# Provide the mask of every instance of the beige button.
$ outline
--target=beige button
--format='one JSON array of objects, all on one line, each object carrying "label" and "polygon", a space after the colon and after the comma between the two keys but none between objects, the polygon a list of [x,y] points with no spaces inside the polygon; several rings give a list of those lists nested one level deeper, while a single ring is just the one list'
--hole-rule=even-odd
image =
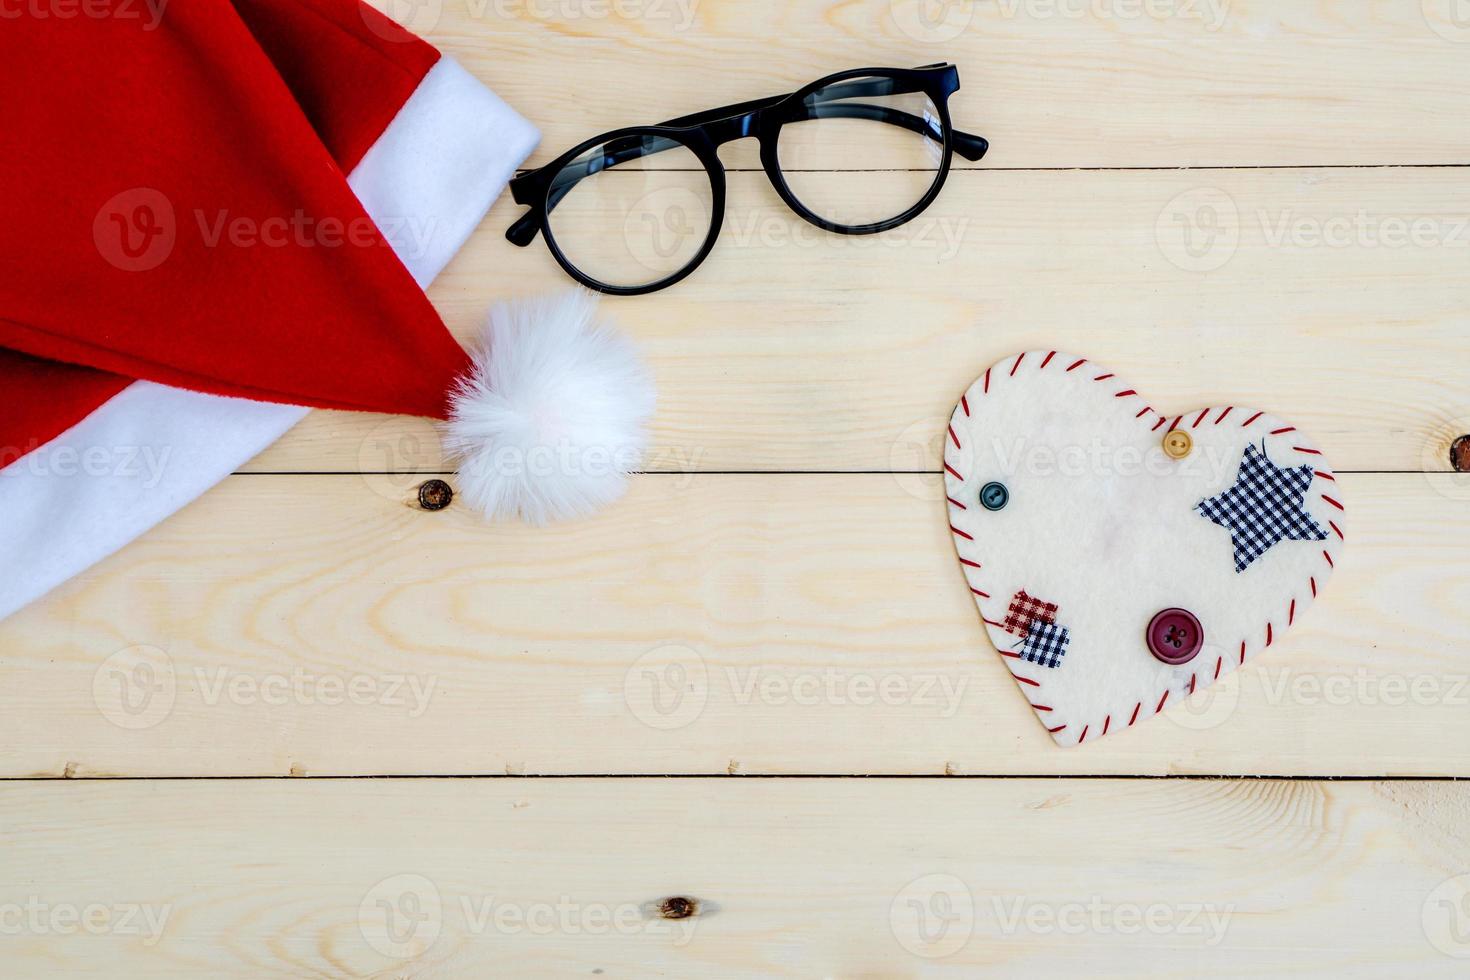
[{"label": "beige button", "polygon": [[1162,443],[1163,449],[1168,456],[1174,459],[1183,459],[1192,451],[1192,437],[1185,431],[1176,429],[1165,434]]}]

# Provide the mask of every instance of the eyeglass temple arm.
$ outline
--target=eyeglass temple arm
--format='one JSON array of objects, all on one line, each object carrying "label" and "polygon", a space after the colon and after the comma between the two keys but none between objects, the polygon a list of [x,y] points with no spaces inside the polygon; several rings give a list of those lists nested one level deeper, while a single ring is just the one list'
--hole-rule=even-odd
[{"label": "eyeglass temple arm", "polygon": [[[545,213],[549,214],[578,182],[594,174],[618,165],[683,145],[676,141],[658,137],[630,137],[613,140],[604,145],[603,152],[566,165],[557,174],[547,191]],[[522,215],[506,232],[506,239],[523,248],[533,242],[539,230],[537,211],[533,209]]]},{"label": "eyeglass temple arm", "polygon": [[[549,214],[579,181],[608,168],[682,145],[675,141],[658,138],[647,140],[642,137],[627,137],[609,142],[600,156],[586,158],[576,167],[566,166],[557,174],[548,190],[545,212]],[[717,108],[675,118],[658,124],[665,127],[688,127],[750,114],[781,101],[788,95],[780,95]],[[535,210],[521,216],[506,232],[506,239],[523,248],[533,242],[539,230]]]},{"label": "eyeglass temple arm", "polygon": [[[918,116],[901,110],[858,103],[838,103],[806,106],[805,119],[827,118],[850,118],[872,120],[892,124],[937,140],[942,138],[937,121]],[[980,160],[988,150],[988,142],[984,137],[952,129],[952,144],[954,151],[971,162]]]},{"label": "eyeglass temple arm", "polygon": [[[860,79],[827,86],[820,90],[821,102],[806,103],[807,118],[839,117],[871,119],[896,125],[933,138],[938,127],[925,118],[895,108],[839,101],[860,98],[871,98],[908,93],[895,91],[890,79]],[[984,137],[952,129],[952,143],[954,150],[967,160],[974,162],[980,160],[988,150],[988,142]]]},{"label": "eyeglass temple arm", "polygon": [[[609,141],[601,155],[588,157],[575,167],[568,165],[557,174],[548,190],[545,211],[548,215],[577,183],[589,176],[618,165],[681,146],[678,141],[657,137],[630,137]],[[805,119],[828,118],[857,118],[889,123],[932,138],[939,134],[935,121],[892,108],[847,102],[823,103],[806,106]],[[693,114],[664,122],[660,126],[685,127],[741,116],[749,117],[753,112],[782,101],[787,96],[777,96]],[[978,135],[952,130],[952,145],[957,153],[971,162],[980,160],[988,149],[988,141]],[[506,239],[523,248],[533,242],[539,230],[536,210],[523,214],[506,232]],[[875,82],[834,86],[823,92],[825,98],[842,99],[878,93]]]},{"label": "eyeglass temple arm", "polygon": [[[548,189],[545,210],[548,215],[578,182],[594,174],[618,165],[681,146],[679,142],[659,137],[633,137],[629,136],[609,141],[601,154],[587,157],[575,166],[568,164],[556,175]],[[523,215],[506,231],[506,238],[514,244],[524,247],[532,242],[539,231],[535,209]]]}]

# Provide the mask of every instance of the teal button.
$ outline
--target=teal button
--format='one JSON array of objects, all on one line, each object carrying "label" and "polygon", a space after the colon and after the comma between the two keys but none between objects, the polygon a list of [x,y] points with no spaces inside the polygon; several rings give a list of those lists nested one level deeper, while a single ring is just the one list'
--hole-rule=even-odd
[{"label": "teal button", "polygon": [[1001,483],[992,481],[983,486],[979,494],[979,501],[984,508],[991,511],[997,511],[1008,505],[1009,493],[1006,487]]}]

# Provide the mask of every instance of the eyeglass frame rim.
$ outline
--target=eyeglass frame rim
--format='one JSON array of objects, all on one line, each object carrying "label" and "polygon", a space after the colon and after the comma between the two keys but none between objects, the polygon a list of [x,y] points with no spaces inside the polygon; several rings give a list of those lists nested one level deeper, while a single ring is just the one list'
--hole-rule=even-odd
[{"label": "eyeglass frame rim", "polygon": [[[927,209],[939,195],[950,171],[956,134],[948,108],[948,98],[960,88],[957,65],[939,63],[910,69],[875,67],[849,69],[823,76],[790,93],[718,107],[659,124],[622,127],[587,139],[540,167],[514,177],[508,184],[514,202],[529,207],[508,229],[505,238],[520,247],[528,247],[540,233],[559,266],[581,285],[611,295],[640,295],[671,287],[695,271],[709,255],[722,230],[726,199],[726,171],[717,150],[727,142],[753,137],[759,141],[761,166],[781,200],[802,219],[826,231],[850,236],[880,233],[905,224]],[[634,286],[620,286],[601,282],[576,267],[564,254],[549,227],[548,200],[553,181],[566,165],[596,146],[634,135],[661,137],[684,146],[702,163],[711,182],[711,225],[699,250],[681,269],[661,279]],[[825,219],[801,203],[787,184],[776,154],[780,128],[795,118],[793,111],[813,92],[842,81],[862,77],[908,78],[919,83],[912,91],[921,91],[932,99],[939,116],[943,138],[941,162],[935,180],[922,198],[898,216],[862,225],[843,225]],[[730,114],[681,125],[668,124],[726,111]],[[982,144],[973,159],[979,160],[988,148],[985,138],[965,133]],[[725,126],[729,131],[716,137],[710,129]]]}]

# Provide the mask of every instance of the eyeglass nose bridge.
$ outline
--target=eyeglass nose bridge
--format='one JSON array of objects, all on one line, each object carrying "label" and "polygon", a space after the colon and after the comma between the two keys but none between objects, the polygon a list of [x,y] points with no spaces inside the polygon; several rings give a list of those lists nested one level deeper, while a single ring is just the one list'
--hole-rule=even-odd
[{"label": "eyeglass nose bridge", "polygon": [[738,139],[759,136],[759,111],[750,111],[736,116],[704,124],[703,132],[713,146],[718,147]]}]

